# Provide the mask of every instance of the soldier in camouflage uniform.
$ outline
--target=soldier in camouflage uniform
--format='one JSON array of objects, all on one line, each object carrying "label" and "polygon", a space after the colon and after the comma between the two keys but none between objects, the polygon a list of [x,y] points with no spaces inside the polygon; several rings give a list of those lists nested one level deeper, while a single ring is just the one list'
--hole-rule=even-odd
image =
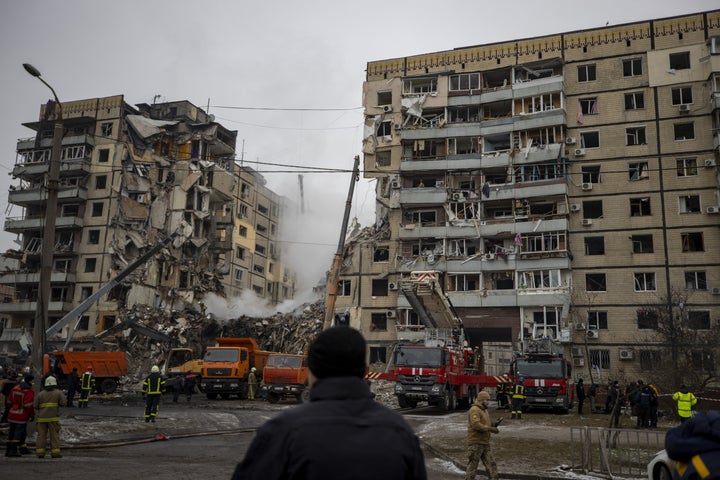
[{"label": "soldier in camouflage uniform", "polygon": [[491,395],[484,391],[479,392],[475,401],[468,412],[468,427],[467,440],[469,457],[465,480],[474,480],[479,462],[482,461],[487,473],[488,480],[498,480],[497,466],[491,452],[490,443],[490,439],[491,433],[498,433],[497,423],[491,423],[490,417],[487,409]]}]

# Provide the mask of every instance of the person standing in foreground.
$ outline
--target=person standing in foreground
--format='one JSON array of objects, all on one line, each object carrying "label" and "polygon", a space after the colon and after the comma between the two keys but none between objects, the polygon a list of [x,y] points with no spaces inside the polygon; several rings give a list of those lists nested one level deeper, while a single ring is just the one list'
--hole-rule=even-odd
[{"label": "person standing in foreground", "polygon": [[87,366],[86,371],[82,376],[80,382],[80,391],[81,395],[78,404],[79,408],[87,408],[91,392],[95,386],[95,379],[93,375],[93,371],[92,366]]},{"label": "person standing in foreground", "polygon": [[317,479],[342,478],[346,480],[372,479],[376,480],[427,479],[424,460],[417,436],[402,417],[374,400],[374,396],[364,381],[366,366],[366,343],[360,332],[350,327],[336,326],[321,332],[309,347],[308,354],[310,390],[310,401],[281,413],[259,428],[244,458],[238,465],[232,478],[236,480]]},{"label": "person standing in foreground", "polygon": [[160,376],[159,367],[156,365],[151,368],[151,373],[145,380],[143,384],[142,390],[146,400],[146,405],[144,413],[145,422],[155,422],[158,415],[159,405],[160,399],[165,389],[165,380]]},{"label": "person standing in foreground", "polygon": [[34,392],[32,388],[33,375],[25,375],[11,391],[8,398],[10,407],[8,414],[9,430],[5,456],[10,457],[18,457],[29,452],[26,445],[27,427],[27,423],[33,421],[35,416],[35,411],[33,407],[34,399]]},{"label": "person standing in foreground", "polygon": [[491,433],[499,433],[496,423],[491,423],[489,414],[487,409],[491,395],[484,391],[480,391],[477,396],[475,401],[468,411],[468,428],[467,439],[469,458],[466,473],[465,480],[473,480],[476,476],[477,468],[480,461],[483,463],[489,480],[498,480],[497,466],[490,449],[490,439]]},{"label": "person standing in foreground", "polygon": [[57,379],[53,376],[48,376],[45,381],[45,389],[40,392],[34,401],[34,407],[37,414],[36,423],[37,435],[35,451],[38,458],[44,458],[46,451],[46,445],[49,433],[52,458],[61,458],[60,443],[60,431],[59,406],[66,406],[66,397],[61,391],[57,389]]},{"label": "person standing in foreground", "polygon": [[684,422],[692,416],[692,409],[697,403],[697,399],[688,389],[685,385],[681,385],[680,390],[674,393],[672,398],[677,404],[677,410],[681,423]]},{"label": "person standing in foreground", "polygon": [[248,400],[254,400],[257,386],[256,368],[252,367],[250,372],[248,376],[248,392],[247,396]]},{"label": "person standing in foreground", "polygon": [[583,406],[586,395],[585,392],[583,380],[581,377],[576,384],[576,396],[578,403],[578,414],[581,415],[583,414]]},{"label": "person standing in foreground", "polygon": [[72,371],[68,376],[67,403],[66,401],[68,407],[74,407],[73,403],[75,394],[79,389],[80,386],[77,368],[73,367]]},{"label": "person standing in foreground", "polygon": [[665,447],[668,457],[676,462],[673,478],[680,480],[720,480],[720,412],[716,411],[699,412],[684,422],[668,431],[665,438]]}]

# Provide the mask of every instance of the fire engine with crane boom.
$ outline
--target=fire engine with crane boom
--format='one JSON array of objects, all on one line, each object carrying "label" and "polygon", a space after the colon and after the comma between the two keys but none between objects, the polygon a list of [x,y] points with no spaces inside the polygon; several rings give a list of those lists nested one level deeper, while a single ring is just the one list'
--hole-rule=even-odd
[{"label": "fire engine with crane boom", "polygon": [[420,343],[400,343],[394,347],[388,374],[395,382],[395,393],[401,408],[415,408],[419,402],[426,402],[446,411],[454,410],[459,406],[468,407],[474,400],[478,392],[484,388],[495,388],[502,383],[508,383],[512,380],[506,375],[491,376],[483,371],[482,353],[476,353],[465,341],[463,325],[448,297],[443,290],[439,280],[441,273],[437,271],[412,271],[409,278],[400,280],[400,289],[425,326]]},{"label": "fire engine with crane boom", "polygon": [[545,329],[535,327],[531,336],[524,345],[523,354],[512,361],[511,372],[516,379],[522,377],[525,394],[524,409],[536,408],[551,409],[561,413],[566,413],[572,408],[575,395],[575,389],[572,377],[572,363],[564,357],[561,346],[547,334]]}]

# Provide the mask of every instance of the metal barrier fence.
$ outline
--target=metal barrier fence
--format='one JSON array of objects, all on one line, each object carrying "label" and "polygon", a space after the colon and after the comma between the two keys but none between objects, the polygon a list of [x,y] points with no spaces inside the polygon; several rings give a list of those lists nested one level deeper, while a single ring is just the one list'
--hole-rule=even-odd
[{"label": "metal barrier fence", "polygon": [[592,427],[571,427],[571,461],[573,470],[588,473],[606,475],[610,477],[646,477],[648,463],[656,453],[664,448],[665,431],[651,430],[638,430]]}]

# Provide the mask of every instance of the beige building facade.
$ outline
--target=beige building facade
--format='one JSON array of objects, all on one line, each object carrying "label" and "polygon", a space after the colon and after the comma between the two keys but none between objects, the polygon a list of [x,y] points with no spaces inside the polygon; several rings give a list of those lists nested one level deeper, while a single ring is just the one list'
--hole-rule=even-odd
[{"label": "beige building facade", "polygon": [[720,10],[688,15],[369,62],[363,92],[365,112],[364,177],[376,178],[377,224],[349,241],[336,310],[351,312],[352,322],[368,336],[373,361],[386,362],[393,343],[414,340],[425,327],[402,289],[413,272],[437,271],[442,286],[463,324],[469,345],[484,346],[486,363],[498,366],[497,355],[506,350],[521,352],[530,338],[550,337],[559,343],[581,377],[591,369],[603,380],[647,375],[660,344],[645,306],[684,301],[671,306],[699,330],[714,328],[720,320],[720,198],[718,168],[720,133]]}]

